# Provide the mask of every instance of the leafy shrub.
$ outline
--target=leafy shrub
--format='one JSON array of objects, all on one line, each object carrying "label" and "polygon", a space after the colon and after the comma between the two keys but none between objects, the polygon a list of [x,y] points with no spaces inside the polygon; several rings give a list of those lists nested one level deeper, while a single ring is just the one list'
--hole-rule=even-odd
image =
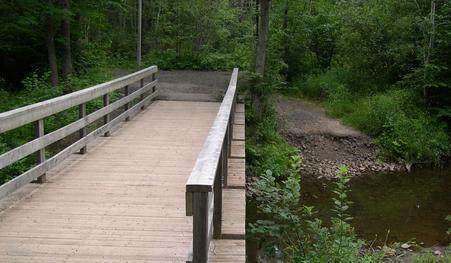
[{"label": "leafy shrub", "polygon": [[343,118],[346,123],[348,123],[371,136],[379,136],[384,130],[384,126],[392,116],[397,115],[408,110],[411,95],[406,91],[400,90],[389,92],[361,98],[353,104],[354,107],[352,112],[351,112]]},{"label": "leafy shrub", "polygon": [[384,130],[381,136],[376,139],[376,143],[381,146],[383,156],[389,159],[401,160],[409,163],[413,163],[419,161],[439,161],[441,157],[449,153],[449,147],[450,145],[449,138],[444,128],[438,124],[431,121],[424,115],[420,113],[414,117],[409,117],[402,113],[393,115],[384,125]]},{"label": "leafy shrub", "polygon": [[368,262],[378,262],[383,258],[383,253],[369,251],[362,254],[362,249],[365,243],[355,236],[353,228],[348,222],[351,218],[347,213],[350,203],[347,198],[349,190],[348,183],[350,178],[346,176],[347,170],[345,166],[339,168],[337,186],[335,192],[336,196],[333,200],[335,217],[331,218],[331,227],[324,226],[321,220],[314,217],[313,207],[303,206],[300,197],[301,189],[299,171],[299,160],[293,157],[291,174],[282,181],[278,181],[271,171],[266,171],[249,189],[256,198],[258,209],[266,218],[250,225],[250,232],[264,244],[268,252],[281,258],[285,257],[297,262],[335,262],[339,263]]},{"label": "leafy shrub", "polygon": [[329,96],[327,101],[326,106],[327,113],[333,116],[337,117],[341,117],[346,115],[352,112],[355,108],[353,96],[345,86],[341,85],[335,89],[329,91]]},{"label": "leafy shrub", "polygon": [[305,95],[312,98],[317,99],[325,99],[331,93],[337,92],[335,90],[340,90],[343,85],[343,72],[335,68],[325,72],[321,74],[317,74],[308,76],[304,82],[293,84],[300,87],[297,88]]}]

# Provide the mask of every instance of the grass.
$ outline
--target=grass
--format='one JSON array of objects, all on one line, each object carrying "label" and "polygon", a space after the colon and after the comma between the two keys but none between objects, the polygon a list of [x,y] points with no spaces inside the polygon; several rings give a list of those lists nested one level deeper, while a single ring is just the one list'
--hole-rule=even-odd
[{"label": "grass", "polygon": [[[410,164],[420,162],[431,162],[438,163],[443,158],[449,155],[451,147],[449,134],[445,123],[441,122],[428,113],[421,105],[421,101],[413,91],[395,88],[385,89],[374,88],[374,84],[368,83],[369,88],[362,84],[358,87],[348,84],[358,82],[348,73],[334,68],[322,74],[309,76],[303,81],[295,82],[289,91],[293,94],[297,93],[312,99],[321,100],[329,115],[339,118],[346,124],[358,129],[372,137],[380,150],[380,158]],[[376,90],[369,93],[368,90]]]}]

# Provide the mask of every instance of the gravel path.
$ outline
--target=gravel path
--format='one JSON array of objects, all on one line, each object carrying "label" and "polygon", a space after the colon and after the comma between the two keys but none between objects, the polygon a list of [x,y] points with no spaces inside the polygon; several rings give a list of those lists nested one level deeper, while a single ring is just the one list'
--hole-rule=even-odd
[{"label": "gravel path", "polygon": [[377,152],[369,137],[362,133],[350,127],[344,125],[337,120],[327,117],[324,109],[316,105],[298,99],[283,97],[276,97],[276,104],[277,117],[282,131],[291,143],[300,149],[300,153],[303,159],[303,165],[302,169],[304,174],[330,178],[334,177],[337,170],[338,165],[345,164],[348,166],[350,175],[356,176],[375,172],[400,170],[401,166],[391,163],[386,163],[380,162],[377,158]]},{"label": "gravel path", "polygon": [[160,71],[158,76],[159,80],[159,90],[160,92],[159,99],[164,100],[204,101],[220,101],[229,83],[231,72],[203,71],[198,71],[179,70],[175,71]]}]

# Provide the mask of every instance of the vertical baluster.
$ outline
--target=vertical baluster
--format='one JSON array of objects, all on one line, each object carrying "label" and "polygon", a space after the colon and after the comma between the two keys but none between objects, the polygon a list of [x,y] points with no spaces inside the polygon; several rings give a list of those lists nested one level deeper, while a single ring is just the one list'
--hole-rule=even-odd
[{"label": "vertical baluster", "polygon": [[222,158],[223,164],[223,187],[227,187],[228,181],[228,159],[230,156],[230,147],[229,143],[230,139],[229,134],[229,129],[227,129],[223,144],[222,150],[223,160]]},{"label": "vertical baluster", "polygon": [[[86,104],[84,103],[79,105],[79,118],[81,119],[85,117],[87,113],[86,110]],[[80,139],[84,138],[87,134],[87,130],[86,126],[79,130],[79,137]],[[87,151],[87,147],[86,145],[80,149],[80,154],[85,154]]]},{"label": "vertical baluster", "polygon": [[[44,136],[44,120],[42,119],[38,120],[34,123],[34,128],[35,138],[40,138],[38,137]],[[45,160],[45,148],[43,148],[36,152],[36,163],[39,164],[44,162]],[[41,174],[37,179],[37,183],[45,183],[46,181],[46,174]]]},{"label": "vertical baluster", "polygon": [[[128,85],[124,87],[124,97],[126,97],[130,94],[130,90]],[[126,104],[125,103],[124,110],[125,112],[128,111],[131,105],[131,102],[130,102]],[[129,121],[130,120],[130,116],[127,116],[125,119],[125,121]]]},{"label": "vertical baluster", "polygon": [[[153,73],[152,76],[152,81],[155,81],[156,79],[156,73]],[[156,91],[156,85],[152,87],[152,93]]]},{"label": "vertical baluster", "polygon": [[194,192],[193,195],[193,263],[203,263],[208,262],[208,213],[208,200],[209,192]]},{"label": "vertical baluster", "polygon": [[[103,103],[104,107],[109,105],[110,101],[110,97],[109,94],[105,94],[103,97]],[[110,119],[110,114],[106,114],[104,117],[104,124],[105,124],[109,123]],[[104,133],[105,138],[110,136],[110,131],[108,131]]]},{"label": "vertical baluster", "polygon": [[223,161],[226,157],[224,154],[224,148],[222,149],[220,159],[218,163],[215,179],[214,184],[214,200],[213,227],[213,236],[216,240],[221,238],[222,228],[222,179],[224,175],[224,166],[223,168],[224,163]]},{"label": "vertical baluster", "polygon": [[[144,87],[144,79],[141,79],[140,82],[140,89]],[[144,99],[145,94],[144,93],[140,95],[140,101],[143,101]],[[141,110],[144,110],[145,109],[145,105],[142,105],[141,108]]]}]

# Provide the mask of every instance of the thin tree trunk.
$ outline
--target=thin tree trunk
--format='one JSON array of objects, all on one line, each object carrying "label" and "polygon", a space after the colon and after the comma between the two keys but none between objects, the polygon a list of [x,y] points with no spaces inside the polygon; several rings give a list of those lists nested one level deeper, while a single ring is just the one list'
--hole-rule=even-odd
[{"label": "thin tree trunk", "polygon": [[[286,0],[284,9],[283,24],[283,28],[282,28],[284,36],[283,37],[284,41],[283,45],[284,49],[283,59],[284,59],[286,65],[288,65],[289,51],[289,44],[288,21],[288,16],[290,0]],[[285,75],[288,75],[288,71],[287,69],[287,74]]]},{"label": "thin tree trunk", "polygon": [[260,5],[259,0],[256,0],[255,3],[255,15],[256,13],[255,18],[255,35],[258,39],[259,31],[259,25],[260,21],[259,16],[259,7]]},{"label": "thin tree trunk", "polygon": [[46,20],[47,26],[46,39],[46,43],[48,56],[48,60],[51,72],[51,82],[52,86],[57,86],[58,84],[58,74],[57,61],[55,47],[55,40],[54,42],[55,31],[53,23],[53,21],[49,15]]},{"label": "thin tree trunk", "polygon": [[138,0],[138,19],[137,23],[138,27],[138,33],[137,31],[138,36],[137,43],[137,63],[139,67],[141,64],[141,51],[142,33],[142,0]]},{"label": "thin tree trunk", "polygon": [[[435,19],[436,5],[435,0],[431,0],[431,11],[430,13],[431,31],[425,59],[425,64],[424,77],[425,81],[427,81],[428,75],[428,67],[430,60],[430,56],[433,49],[434,40],[435,34]],[[428,92],[426,84],[425,86],[424,84],[423,95],[425,99],[428,95]]]},{"label": "thin tree trunk", "polygon": [[260,23],[257,43],[256,58],[256,73],[261,76],[263,76],[265,71],[266,56],[268,36],[269,26],[269,15],[271,0],[260,0]]},{"label": "thin tree trunk", "polygon": [[72,62],[71,49],[71,44],[70,33],[71,35],[70,26],[70,14],[69,16],[70,8],[70,1],[68,0],[61,0],[61,4],[66,14],[64,15],[62,23],[63,46],[63,54],[62,75],[63,79],[67,79],[70,74],[72,74],[73,70]]}]

